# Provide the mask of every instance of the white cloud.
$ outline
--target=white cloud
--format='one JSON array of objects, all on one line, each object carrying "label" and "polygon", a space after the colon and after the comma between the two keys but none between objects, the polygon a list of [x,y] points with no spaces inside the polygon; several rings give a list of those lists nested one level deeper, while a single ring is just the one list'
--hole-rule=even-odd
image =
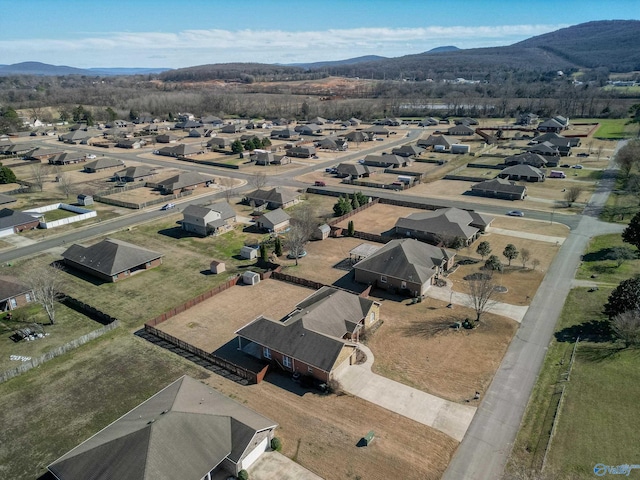
[{"label": "white cloud", "polygon": [[305,62],[342,59],[373,54],[392,57],[423,52],[438,46],[449,45],[465,48],[506,45],[537,35],[552,31],[567,25],[505,25],[469,27],[460,26],[446,27],[436,26],[420,28],[371,28],[333,29],[322,31],[245,30],[233,31],[217,29],[207,30],[187,30],[176,33],[148,32],[113,32],[72,40],[48,39],[21,39],[0,41],[4,64],[31,60],[82,67],[148,66],[180,67],[210,63],[235,62]]}]

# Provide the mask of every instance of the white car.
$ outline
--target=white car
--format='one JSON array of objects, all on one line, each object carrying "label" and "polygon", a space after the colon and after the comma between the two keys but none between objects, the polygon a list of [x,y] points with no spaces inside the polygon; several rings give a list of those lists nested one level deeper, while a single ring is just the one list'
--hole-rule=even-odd
[{"label": "white car", "polygon": [[169,210],[175,208],[176,205],[173,203],[167,203],[169,204],[165,204],[161,209],[162,210]]},{"label": "white car", "polygon": [[96,159],[97,157],[97,156],[93,154],[90,154],[85,157],[88,159]]}]

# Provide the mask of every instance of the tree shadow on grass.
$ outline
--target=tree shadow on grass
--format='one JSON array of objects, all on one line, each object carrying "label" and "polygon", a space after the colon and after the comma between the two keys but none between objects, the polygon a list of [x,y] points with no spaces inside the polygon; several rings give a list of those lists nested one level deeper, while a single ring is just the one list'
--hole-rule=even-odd
[{"label": "tree shadow on grass", "polygon": [[612,334],[607,320],[592,320],[581,324],[580,324],[567,327],[559,331],[554,334],[557,342],[568,342],[573,343],[578,339],[595,343],[599,343],[610,342],[612,339]]},{"label": "tree shadow on grass", "polygon": [[159,234],[175,239],[190,238],[203,238],[191,233],[184,230],[180,227],[172,227],[164,229],[158,231]]},{"label": "tree shadow on grass", "polygon": [[610,344],[606,345],[579,345],[576,354],[580,360],[592,362],[600,362],[618,357],[616,356],[626,348],[620,344]]},{"label": "tree shadow on grass", "polygon": [[456,322],[460,322],[463,320],[453,315],[447,315],[439,318],[433,321],[412,321],[409,325],[402,328],[402,332],[405,337],[419,337],[428,338],[451,331],[456,331]]}]

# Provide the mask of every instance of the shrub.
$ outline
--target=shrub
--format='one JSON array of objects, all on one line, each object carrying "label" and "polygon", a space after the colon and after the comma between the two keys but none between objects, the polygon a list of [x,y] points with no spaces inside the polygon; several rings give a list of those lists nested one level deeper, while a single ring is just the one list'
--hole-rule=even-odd
[{"label": "shrub", "polygon": [[274,437],[271,441],[271,446],[272,450],[279,452],[282,450],[282,442],[280,438],[276,437]]},{"label": "shrub", "polygon": [[240,470],[237,477],[240,480],[247,480],[249,479],[249,475],[247,471],[245,470]]}]

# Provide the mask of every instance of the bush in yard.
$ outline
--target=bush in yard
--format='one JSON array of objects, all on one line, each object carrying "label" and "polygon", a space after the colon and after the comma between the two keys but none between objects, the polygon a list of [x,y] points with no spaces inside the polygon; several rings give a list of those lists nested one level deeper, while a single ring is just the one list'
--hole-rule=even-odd
[{"label": "bush in yard", "polygon": [[337,202],[333,207],[334,213],[337,218],[348,213],[352,211],[352,206],[351,201],[347,198],[340,196]]},{"label": "bush in yard", "polygon": [[247,480],[249,479],[249,475],[247,471],[245,470],[240,470],[237,477],[240,480]]},{"label": "bush in yard", "polygon": [[347,235],[351,237],[354,236],[355,230],[354,223],[353,221],[349,221],[348,224]]},{"label": "bush in yard", "polygon": [[16,181],[16,177],[14,173],[10,168],[4,166],[0,168],[0,183],[2,184],[6,184],[15,183]]},{"label": "bush in yard", "polygon": [[279,452],[282,450],[282,442],[280,438],[278,437],[274,437],[271,441],[271,446],[272,450]]},{"label": "bush in yard", "polygon": [[274,250],[275,255],[278,257],[282,256],[282,243],[279,237],[276,237],[275,241]]},{"label": "bush in yard", "polygon": [[495,255],[491,255],[486,261],[484,267],[486,269],[490,270],[501,271],[503,270],[503,266],[499,258]]},{"label": "bush in yard", "polygon": [[636,276],[629,279],[622,281],[611,293],[608,298],[608,302],[604,306],[604,313],[611,319],[616,316],[627,311],[636,310],[640,310],[640,276]]}]

